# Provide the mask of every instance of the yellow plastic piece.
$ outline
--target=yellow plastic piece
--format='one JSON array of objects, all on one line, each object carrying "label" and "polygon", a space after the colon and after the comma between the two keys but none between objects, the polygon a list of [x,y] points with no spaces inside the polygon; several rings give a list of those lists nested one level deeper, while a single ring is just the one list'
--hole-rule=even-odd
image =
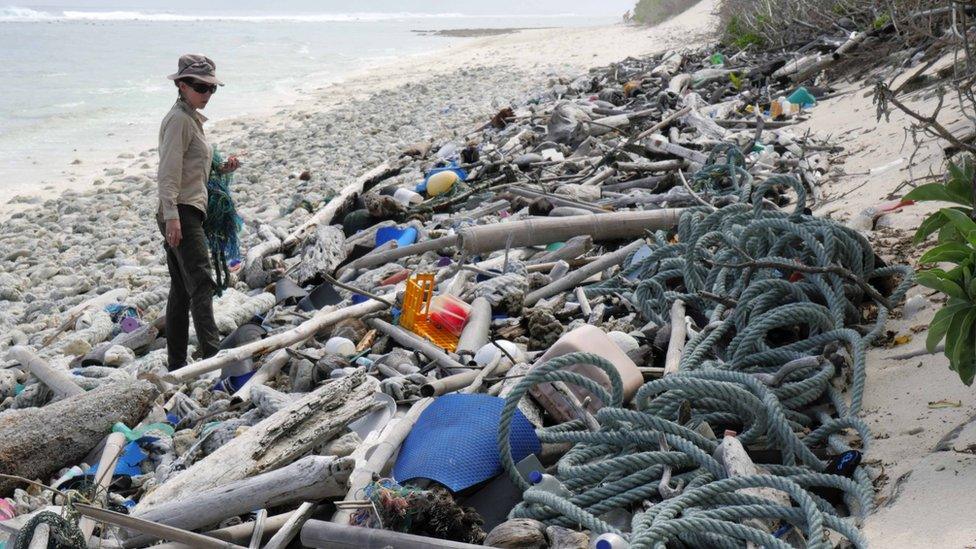
[{"label": "yellow plastic piece", "polygon": [[444,193],[450,190],[459,179],[458,175],[453,171],[446,171],[438,172],[430,177],[427,182],[426,192],[430,196],[436,196]]},{"label": "yellow plastic piece", "polygon": [[430,273],[414,274],[407,280],[403,306],[400,317],[399,325],[421,336],[447,351],[452,352],[456,350],[459,339],[448,331],[436,326],[430,319],[429,309],[435,286],[435,275]]}]

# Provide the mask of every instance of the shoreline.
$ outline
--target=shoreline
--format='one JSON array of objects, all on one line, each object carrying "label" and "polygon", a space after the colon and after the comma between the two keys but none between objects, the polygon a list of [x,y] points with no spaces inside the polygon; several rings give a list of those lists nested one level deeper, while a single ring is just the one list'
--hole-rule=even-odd
[{"label": "shoreline", "polygon": [[[408,55],[367,65],[344,74],[333,82],[317,86],[295,96],[261,107],[259,112],[211,121],[207,128],[208,137],[226,153],[235,151],[227,149],[226,144],[242,138],[241,129],[264,125],[274,129],[298,114],[323,113],[343,103],[413,82],[467,68],[502,66],[529,71],[563,71],[567,73],[585,71],[591,67],[620,60],[630,55],[640,55],[682,43],[689,31],[697,30],[701,36],[702,17],[709,13],[711,1],[706,1],[652,30],[657,42],[645,40],[653,28],[619,24],[588,27],[516,29],[511,33],[470,38],[460,45],[448,45],[432,51]],[[66,191],[84,192],[100,188],[130,176],[155,175],[154,137],[145,148],[129,148],[75,157],[80,163],[67,162],[57,181],[9,191],[0,189],[0,224],[12,215],[58,198]],[[615,36],[612,45],[602,38],[611,34]]]}]

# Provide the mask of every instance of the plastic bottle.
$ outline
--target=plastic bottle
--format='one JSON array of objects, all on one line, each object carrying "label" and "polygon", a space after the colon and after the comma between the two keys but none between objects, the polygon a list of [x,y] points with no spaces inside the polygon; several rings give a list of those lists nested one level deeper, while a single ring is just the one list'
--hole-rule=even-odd
[{"label": "plastic bottle", "polygon": [[331,337],[325,344],[324,348],[328,353],[344,355],[348,356],[356,353],[356,346],[351,340],[341,337]]},{"label": "plastic bottle", "polygon": [[610,533],[604,533],[592,540],[590,545],[590,549],[629,549],[630,546],[628,541],[618,534]]},{"label": "plastic bottle", "polygon": [[571,492],[557,479],[553,476],[536,470],[530,473],[528,477],[533,486],[529,488],[551,493],[559,496],[568,498],[572,496]]},{"label": "plastic bottle", "polygon": [[393,193],[393,197],[396,201],[405,206],[409,206],[419,204],[423,201],[423,197],[412,190],[404,188],[399,188]]}]

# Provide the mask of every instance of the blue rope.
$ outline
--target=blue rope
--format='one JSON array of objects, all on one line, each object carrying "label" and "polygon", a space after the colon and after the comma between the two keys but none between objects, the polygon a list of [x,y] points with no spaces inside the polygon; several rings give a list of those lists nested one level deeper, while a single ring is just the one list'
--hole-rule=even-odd
[{"label": "blue rope", "polygon": [[232,174],[224,174],[219,171],[225,162],[222,156],[214,147],[210,176],[207,182],[208,198],[207,215],[203,225],[214,265],[217,285],[216,293],[218,297],[227,286],[230,276],[228,262],[240,259],[239,233],[243,225],[242,218],[238,215],[231,195],[230,186],[233,179]]},{"label": "blue rope", "polygon": [[[817,487],[841,491],[848,509],[861,518],[873,507],[873,488],[864,468],[855,469],[852,478],[831,474],[812,450],[825,444],[834,453],[851,450],[840,432],[855,432],[866,450],[870,432],[858,415],[863,397],[867,346],[882,332],[890,310],[881,302],[872,328],[864,335],[851,327],[863,323],[858,305],[867,298],[862,288],[834,272],[800,272],[795,266],[842,267],[865,282],[896,275],[901,281],[888,300],[898,304],[914,281],[910,267],[879,267],[865,237],[837,223],[803,214],[808,196],[798,180],[779,175],[754,186],[739,150],[729,147],[717,150],[694,182],[714,194],[738,194],[740,202],[715,211],[703,207],[686,210],[679,219],[675,243],[662,230],[652,236],[651,253],[610,280],[585,288],[588,295],[618,294],[631,301],[646,321],[667,325],[674,300],[681,299],[708,318],[707,327],[691,337],[684,350],[678,373],[642,385],[628,410],[621,405],[619,374],[600,357],[579,353],[564,355],[531,370],[507,397],[497,434],[503,467],[526,494],[509,516],[537,519],[549,524],[623,534],[634,548],[663,548],[672,544],[739,548],[747,541],[764,547],[789,547],[784,541],[747,519],[774,521],[797,529],[811,548],[829,548],[824,528],[836,531],[860,548],[866,543],[851,520],[839,517],[835,508],[810,490]],[[535,385],[559,380],[596,393],[605,405],[594,415],[599,428],[590,432],[580,419],[537,431],[542,443],[574,444],[558,463],[556,475],[572,495],[566,498],[529,487],[517,472],[508,444],[512,418],[521,398]],[[728,478],[723,465],[711,456],[719,443],[697,430],[704,424],[716,430],[736,425],[740,443],[779,451],[781,464],[764,465],[765,474]],[[792,187],[799,200],[791,213],[763,208],[763,194],[774,186]],[[851,374],[850,403],[833,384],[838,368],[830,357],[841,348],[849,350]],[[613,394],[566,368],[578,364],[596,365],[610,377]],[[629,534],[603,519],[613,509],[635,510]],[[789,494],[793,506],[784,506],[741,489],[774,488]],[[667,500],[658,489],[666,470],[684,490]],[[691,418],[685,425],[676,422],[684,403],[691,404]],[[776,333],[797,334],[778,344]],[[720,303],[700,292],[723,296]]]}]

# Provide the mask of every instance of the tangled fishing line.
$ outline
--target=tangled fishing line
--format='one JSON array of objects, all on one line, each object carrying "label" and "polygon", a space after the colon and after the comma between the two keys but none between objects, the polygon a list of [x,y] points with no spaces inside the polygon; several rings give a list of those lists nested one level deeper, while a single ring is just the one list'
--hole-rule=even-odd
[{"label": "tangled fishing line", "polygon": [[[525,491],[523,501],[510,516],[625,536],[634,549],[661,548],[674,541],[697,547],[740,547],[747,541],[766,547],[790,547],[789,538],[812,548],[833,547],[824,530],[837,532],[858,547],[866,545],[855,523],[872,508],[873,488],[865,468],[855,467],[849,476],[837,474],[827,461],[851,450],[846,433],[855,432],[862,450],[868,447],[870,433],[858,415],[864,393],[866,349],[880,335],[893,303],[898,303],[914,280],[910,268],[881,265],[864,236],[837,223],[805,214],[806,189],[793,177],[776,176],[756,186],[735,155],[728,155],[726,164],[712,164],[696,176],[696,186],[739,196],[741,200],[720,209],[692,208],[681,215],[675,241],[662,231],[652,235],[649,255],[635,261],[630,257],[619,275],[586,289],[587,296],[621,294],[650,322],[665,327],[674,301],[681,299],[700,321],[691,330],[677,373],[643,384],[628,408],[623,405],[623,387],[614,367],[599,356],[582,353],[567,354],[532,370],[507,397],[497,437],[504,466],[515,483]],[[595,413],[597,430],[580,419],[537,431],[543,443],[573,443],[572,449],[558,462],[555,475],[572,494],[567,498],[531,487],[515,469],[509,446],[510,422],[520,399],[536,384],[560,381],[588,389],[605,405]],[[755,455],[760,474],[731,477],[714,454],[726,429],[736,430],[739,441]],[[793,213],[766,208],[764,193],[784,186],[797,192]],[[565,368],[582,363],[597,366],[610,376],[611,390]],[[633,513],[629,528],[609,518],[614,510]],[[793,503],[762,496],[771,491],[785,493]],[[888,297],[878,289],[898,281]]]}]

